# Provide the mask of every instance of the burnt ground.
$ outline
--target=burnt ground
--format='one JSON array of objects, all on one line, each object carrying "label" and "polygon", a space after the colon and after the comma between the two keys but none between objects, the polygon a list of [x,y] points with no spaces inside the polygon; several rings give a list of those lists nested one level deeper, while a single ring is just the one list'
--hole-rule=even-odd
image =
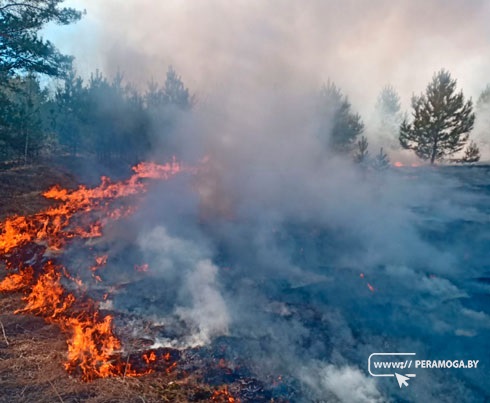
[{"label": "burnt ground", "polygon": [[4,219],[7,216],[17,214],[25,215],[34,213],[48,206],[51,202],[42,197],[42,192],[57,184],[69,188],[76,187],[77,183],[75,177],[67,171],[56,167],[45,165],[34,165],[9,167],[0,165],[0,219]]},{"label": "burnt ground", "polygon": [[[66,339],[57,326],[46,323],[43,319],[31,315],[15,314],[13,312],[23,306],[21,293],[0,294],[0,402],[90,402],[94,403],[111,402],[172,402],[203,401],[228,401],[227,397],[212,398],[213,392],[220,389],[221,385],[212,386],[200,381],[199,377],[178,369],[170,373],[158,372],[135,378],[124,377],[99,379],[88,384],[75,377],[70,376],[63,368],[66,356]],[[42,197],[42,192],[54,184],[59,184],[65,187],[72,188],[78,186],[78,179],[67,170],[56,166],[40,165],[0,167],[0,219],[16,214],[30,214],[48,206],[50,202]],[[0,279],[5,275],[5,269],[0,266]]]}]

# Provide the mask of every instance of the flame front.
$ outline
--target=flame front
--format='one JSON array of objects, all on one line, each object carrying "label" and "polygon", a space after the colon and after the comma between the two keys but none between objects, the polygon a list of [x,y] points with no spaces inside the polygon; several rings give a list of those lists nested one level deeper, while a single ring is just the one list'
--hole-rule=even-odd
[{"label": "flame front", "polygon": [[215,391],[212,396],[211,399],[212,402],[240,403],[240,400],[232,396],[228,390],[226,386],[221,389]]},{"label": "flame front", "polygon": [[[113,331],[113,316],[100,313],[97,302],[76,291],[85,290],[82,281],[71,276],[67,269],[53,260],[46,260],[44,253],[48,250],[61,251],[70,240],[77,238],[93,238],[102,236],[103,229],[108,222],[128,215],[136,210],[132,207],[114,207],[111,203],[117,199],[143,194],[147,189],[147,183],[142,179],[157,179],[166,180],[181,172],[195,172],[189,168],[184,168],[174,160],[170,163],[162,165],[151,163],[140,163],[133,168],[134,173],[127,181],[113,182],[104,176],[99,186],[91,189],[81,185],[77,190],[70,190],[55,186],[44,193],[43,197],[58,201],[57,205],[30,216],[16,216],[8,218],[0,224],[0,257],[7,269],[7,275],[0,283],[0,291],[5,292],[23,291],[25,306],[14,313],[30,313],[44,317],[46,321],[57,325],[68,337],[67,341],[68,351],[65,367],[69,373],[79,374],[83,380],[90,381],[96,378],[114,376],[136,376],[151,372],[151,367],[139,371],[133,370],[128,360],[122,360],[122,344]],[[96,271],[106,265],[108,256],[95,256],[95,264],[90,269],[96,281],[103,281]],[[156,361],[155,352],[142,356],[149,366]],[[69,293],[65,284],[69,284],[75,291]]]}]

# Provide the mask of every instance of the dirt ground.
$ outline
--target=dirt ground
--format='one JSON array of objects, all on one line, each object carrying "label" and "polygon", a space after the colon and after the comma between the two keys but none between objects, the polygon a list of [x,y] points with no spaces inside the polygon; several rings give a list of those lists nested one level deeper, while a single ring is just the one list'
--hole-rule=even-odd
[{"label": "dirt ground", "polygon": [[[56,326],[48,324],[41,318],[30,315],[14,314],[15,310],[23,307],[22,294],[18,293],[0,294],[0,402],[10,403],[23,402],[88,402],[92,403],[127,402],[176,402],[199,401],[228,401],[228,398],[212,398],[213,391],[217,389],[198,382],[191,376],[183,376],[177,372],[171,374],[157,373],[135,378],[113,378],[99,379],[91,383],[85,383],[67,373],[63,366],[67,354],[65,337]],[[34,165],[23,167],[0,167],[0,220],[15,214],[32,214],[51,203],[42,197],[42,192],[56,183],[69,188],[75,187],[78,183],[74,175],[58,167],[43,165]],[[4,277],[5,269],[0,262],[0,278]]]}]

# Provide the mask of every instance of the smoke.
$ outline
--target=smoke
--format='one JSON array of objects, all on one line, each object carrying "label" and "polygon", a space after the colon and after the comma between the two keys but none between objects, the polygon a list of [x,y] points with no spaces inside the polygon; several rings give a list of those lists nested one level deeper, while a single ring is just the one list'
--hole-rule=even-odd
[{"label": "smoke", "polygon": [[222,0],[201,2],[169,1],[157,4],[151,1],[127,1],[123,4],[116,1],[72,0],[66,3],[87,10],[87,15],[78,25],[60,34],[54,41],[65,51],[77,56],[79,69],[86,73],[99,66],[108,76],[121,69],[130,81],[145,83],[151,78],[162,79],[167,66],[171,64],[182,74],[189,86],[202,95],[244,81],[253,81],[258,88],[280,86],[285,82],[297,82],[298,86],[319,85],[330,77],[350,95],[356,109],[367,117],[372,111],[377,95],[383,86],[390,83],[399,90],[406,109],[410,96],[423,90],[434,72],[443,67],[451,72],[468,95],[477,97],[486,84],[489,62],[485,55],[489,49],[487,20],[490,12],[487,1],[475,1],[463,4],[458,1],[435,0],[430,2],[378,0],[363,4],[353,1],[336,2],[332,1],[246,1],[230,3]]},{"label": "smoke", "polygon": [[[199,105],[175,124],[172,141],[185,161],[198,163],[200,170],[194,179],[173,181],[153,189],[137,217],[118,232],[129,235],[120,250],[130,245],[131,262],[138,258],[149,265],[149,275],[143,279],[133,274],[132,284],[114,300],[114,308],[145,315],[165,324],[165,331],[157,341],[162,345],[181,347],[212,344],[217,338],[227,339],[235,356],[245,357],[254,374],[262,379],[278,373],[293,377],[302,393],[297,400],[322,399],[343,402],[376,402],[394,400],[435,401],[444,390],[449,401],[468,401],[486,398],[484,368],[469,372],[423,372],[405,390],[386,379],[375,381],[367,374],[367,358],[372,352],[414,351],[423,359],[434,357],[453,359],[484,359],[488,334],[488,284],[484,282],[488,245],[488,170],[481,168],[424,168],[376,172],[359,169],[349,158],[331,155],[318,131],[320,124],[314,109],[315,92],[330,76],[351,98],[356,109],[368,115],[380,89],[388,81],[398,88],[406,103],[409,93],[422,91],[435,70],[445,66],[472,95],[485,83],[482,78],[490,63],[482,56],[488,48],[488,2],[434,1],[430,3],[375,1],[363,6],[356,2],[311,1],[306,4],[292,1],[202,2],[109,2],[84,1],[98,51],[95,57],[108,75],[121,68],[128,80],[144,83],[151,77],[161,77],[167,65],[172,64],[190,87],[198,92]],[[159,158],[166,150],[155,149],[152,157]]]},{"label": "smoke", "polygon": [[257,100],[241,96],[238,90],[215,94],[175,126],[175,139],[186,161],[196,161],[200,168],[196,177],[173,180],[152,188],[143,207],[127,227],[112,232],[129,233],[130,255],[149,265],[148,275],[139,278],[135,273],[125,291],[114,297],[114,309],[137,313],[163,325],[164,329],[155,339],[155,346],[187,347],[212,345],[217,340],[228,340],[230,359],[243,356],[253,375],[266,381],[273,374],[284,374],[293,379],[299,401],[329,396],[333,401],[388,401],[392,398],[434,400],[443,389],[453,399],[471,400],[485,395],[483,368],[470,374],[426,372],[417,376],[409,389],[400,390],[393,381],[369,379],[366,360],[372,352],[415,351],[420,358],[483,359],[489,327],[486,299],[489,287],[478,279],[489,275],[484,271],[488,241],[488,193],[477,191],[488,183],[486,168],[422,168],[379,172],[362,170],[347,157],[333,156],[321,141],[309,94],[289,87],[259,92]]},{"label": "smoke", "polygon": [[[338,368],[328,364],[327,366],[318,368],[312,373],[305,373],[304,378],[305,382],[310,385],[316,394],[315,398],[333,402],[344,403],[356,402],[361,403],[380,403],[385,401],[380,393],[377,389],[374,380],[366,377],[359,369],[347,366]],[[344,385],[351,385],[345,389]]]},{"label": "smoke", "polygon": [[[174,318],[184,321],[187,325],[185,338],[177,340],[166,340],[167,345],[175,346],[196,346],[208,344],[214,338],[228,333],[229,317],[226,305],[217,286],[217,278],[218,268],[207,258],[204,247],[191,241],[170,236],[164,227],[157,226],[151,232],[143,234],[139,240],[139,244],[145,258],[152,270],[151,276],[154,281],[160,284],[177,288],[177,304],[172,314]],[[155,305],[156,313],[158,316],[166,306]],[[154,290],[155,294],[159,294],[159,290]],[[165,318],[159,318],[165,322]],[[164,345],[164,341],[159,342]]]}]

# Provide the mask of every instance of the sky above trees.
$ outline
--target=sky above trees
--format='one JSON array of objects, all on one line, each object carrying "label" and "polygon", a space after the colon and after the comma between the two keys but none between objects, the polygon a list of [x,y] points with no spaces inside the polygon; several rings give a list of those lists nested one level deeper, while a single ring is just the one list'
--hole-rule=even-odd
[{"label": "sky above trees", "polygon": [[110,76],[120,69],[130,81],[147,83],[149,77],[164,76],[167,65],[173,65],[198,93],[218,91],[223,88],[254,91],[255,86],[290,86],[318,88],[321,83],[333,80],[349,95],[354,107],[364,115],[372,112],[372,107],[381,88],[390,83],[399,91],[404,109],[409,107],[410,96],[423,90],[435,71],[444,68],[450,71],[467,94],[476,99],[490,80],[486,73],[490,70],[490,2],[477,0],[469,2],[455,0],[404,0],[400,1],[378,0],[363,2],[353,0],[341,1],[246,0],[230,2],[226,0],[189,1],[115,0],[68,0],[65,5],[86,9],[88,13],[81,22],[69,28],[49,29],[46,35],[54,41],[62,51],[77,56],[77,68],[84,75],[98,68]]}]

